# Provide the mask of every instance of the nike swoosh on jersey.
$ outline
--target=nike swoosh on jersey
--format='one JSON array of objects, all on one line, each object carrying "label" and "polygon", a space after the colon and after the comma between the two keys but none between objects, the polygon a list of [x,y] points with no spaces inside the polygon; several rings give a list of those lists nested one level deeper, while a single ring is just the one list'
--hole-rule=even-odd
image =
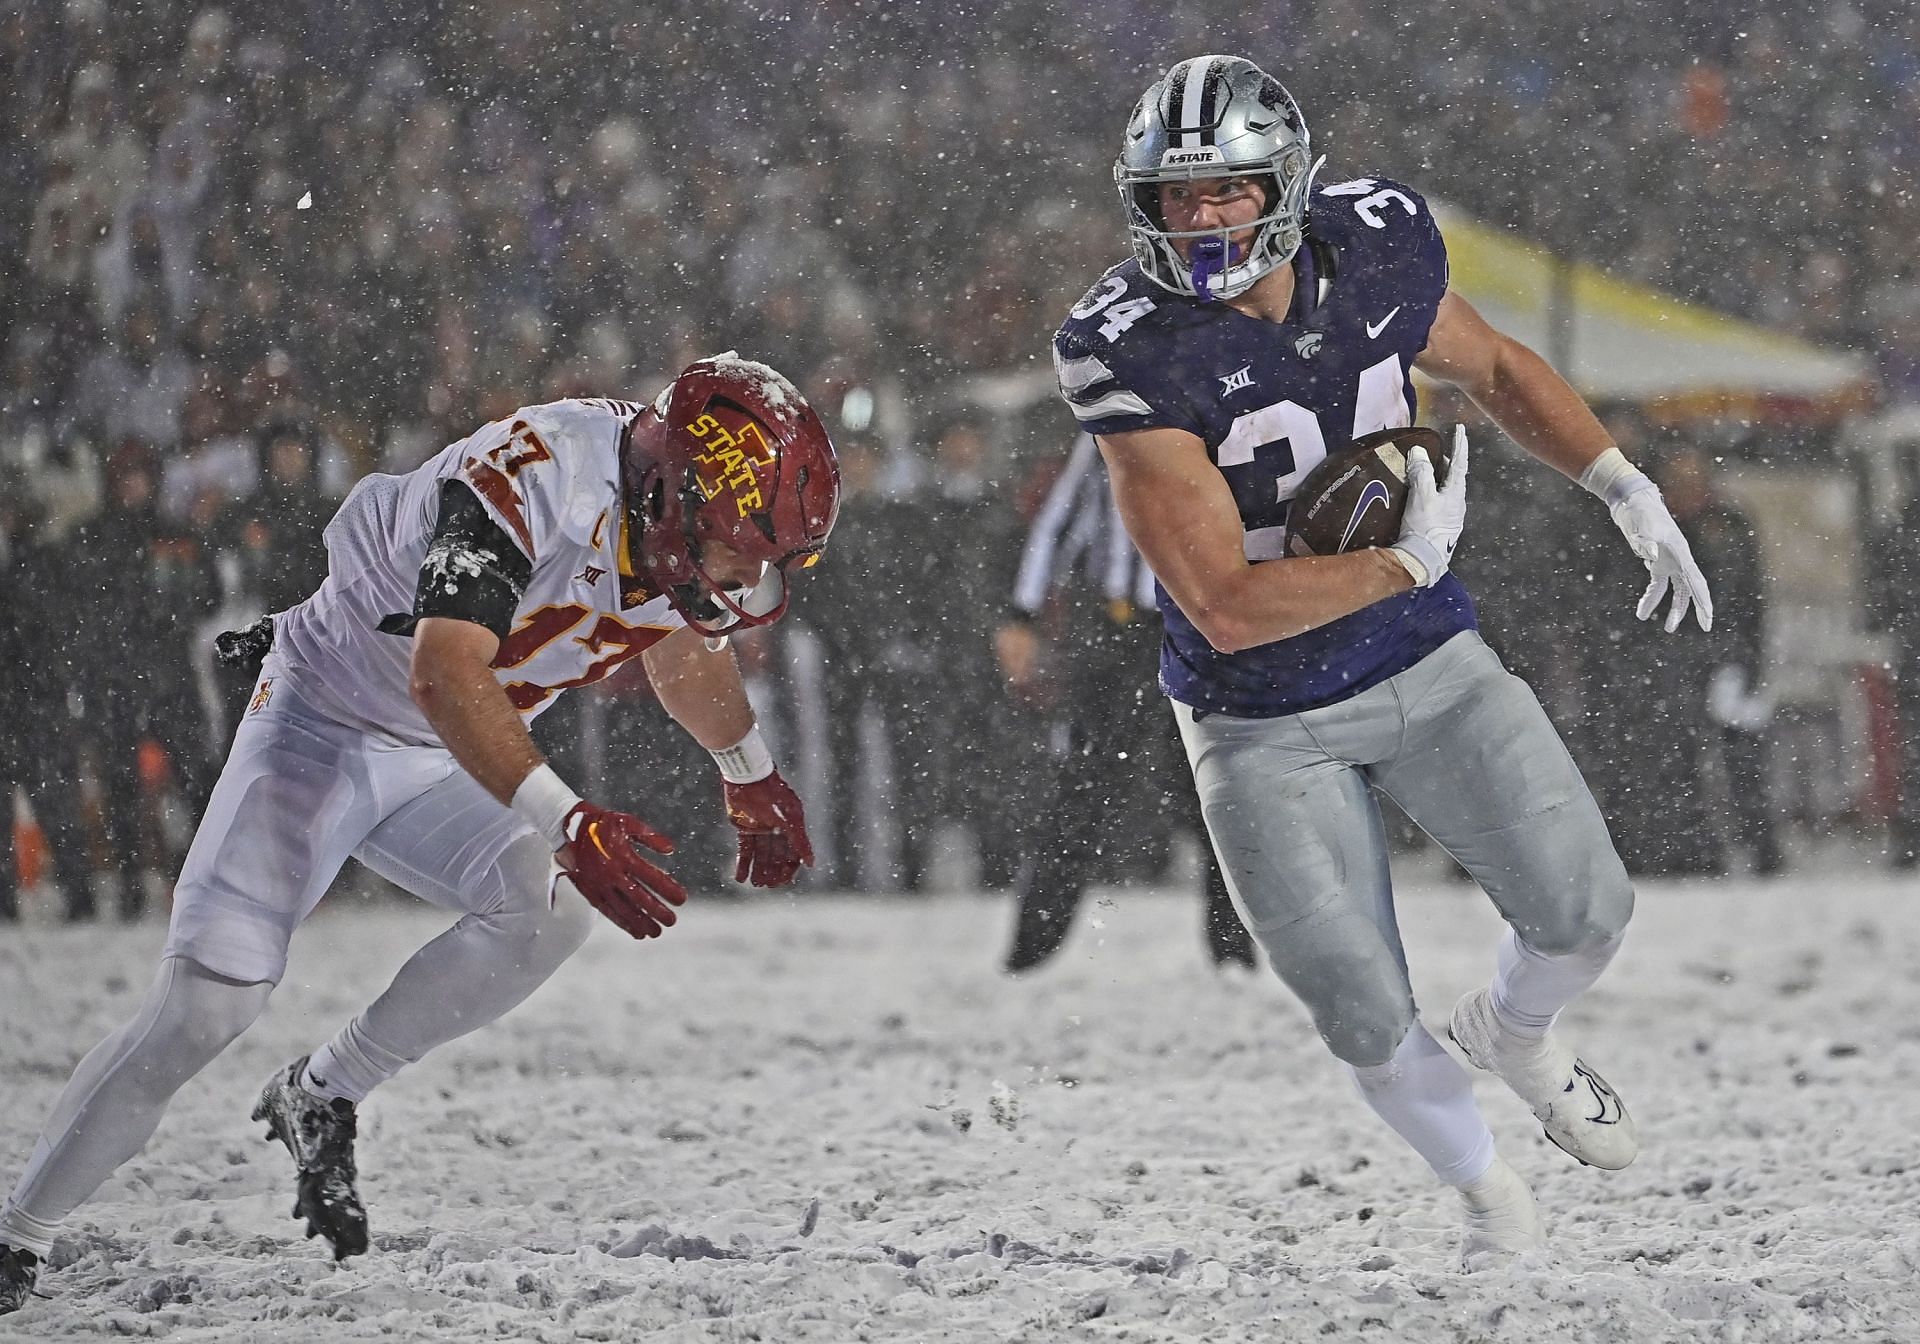
[{"label": "nike swoosh on jersey", "polygon": [[1375,324],[1371,323],[1365,324],[1366,333],[1370,339],[1378,337],[1401,309],[1398,305]]}]

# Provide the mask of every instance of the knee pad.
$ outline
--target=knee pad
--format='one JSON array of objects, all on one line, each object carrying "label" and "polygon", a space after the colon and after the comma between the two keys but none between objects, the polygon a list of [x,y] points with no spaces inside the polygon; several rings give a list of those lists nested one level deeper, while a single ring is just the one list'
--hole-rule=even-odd
[{"label": "knee pad", "polygon": [[259,1018],[273,989],[271,982],[240,982],[216,974],[190,958],[177,956],[164,959],[149,999],[134,1027],[134,1039],[158,1076],[185,1078],[196,1073]]},{"label": "knee pad", "polygon": [[1338,1023],[1317,1020],[1322,1038],[1335,1056],[1355,1070],[1367,1070],[1390,1063],[1413,1024],[1413,1014],[1409,1003],[1406,1014],[1389,1011],[1385,1005],[1368,1005],[1369,1011],[1346,1014]]},{"label": "knee pad", "polygon": [[267,981],[240,981],[215,973],[190,957],[174,957],[175,976],[166,1000],[185,1016],[204,1026],[209,1039],[218,1039],[222,1047],[239,1036],[258,1018],[272,992],[273,984]]},{"label": "knee pad", "polygon": [[550,968],[560,965],[587,940],[599,916],[567,879],[552,881],[552,855],[541,838],[529,834],[508,848],[499,861],[498,874],[505,890],[500,908],[481,918],[504,934],[526,941],[531,959]]},{"label": "knee pad", "polygon": [[583,945],[602,917],[579,893],[571,881],[563,879],[557,883],[552,907],[541,927],[541,936],[550,940],[555,948],[565,947],[562,960]]},{"label": "knee pad", "polygon": [[1413,998],[1390,958],[1379,964],[1332,960],[1304,975],[1289,974],[1286,981],[1306,1005],[1324,1042],[1337,1058],[1359,1069],[1389,1062],[1415,1021]]},{"label": "knee pad", "polygon": [[1393,942],[1368,913],[1335,904],[1306,918],[1255,930],[1277,975],[1308,1009],[1323,1040],[1336,1057],[1360,1068],[1388,1061],[1416,1019],[1412,991]]},{"label": "knee pad", "polygon": [[1615,858],[1610,865],[1601,865],[1583,879],[1585,900],[1568,900],[1558,909],[1541,911],[1522,932],[1526,944],[1541,954],[1553,956],[1580,954],[1620,940],[1634,911],[1635,897],[1631,881],[1623,865]]},{"label": "knee pad", "polygon": [[1590,903],[1587,923],[1591,942],[1615,942],[1623,935],[1635,908],[1635,894],[1631,880],[1623,864],[1616,859],[1611,871],[1602,875],[1596,886],[1595,899]]}]

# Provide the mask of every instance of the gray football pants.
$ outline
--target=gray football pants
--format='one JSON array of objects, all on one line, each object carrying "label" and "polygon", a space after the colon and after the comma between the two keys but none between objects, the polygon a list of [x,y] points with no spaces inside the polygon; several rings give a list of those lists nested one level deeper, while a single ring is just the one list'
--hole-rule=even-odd
[{"label": "gray football pants", "polygon": [[1470,872],[1526,946],[1551,957],[1580,952],[1619,936],[1631,915],[1634,894],[1596,803],[1530,687],[1507,671],[1477,633],[1463,632],[1408,670],[1339,704],[1273,719],[1236,718],[1174,706],[1213,844],[1243,917],[1284,982],[1304,1002],[1333,1054],[1356,1067],[1386,1063],[1415,1021],[1415,1007],[1393,905],[1386,838],[1373,790],[1388,795]]}]

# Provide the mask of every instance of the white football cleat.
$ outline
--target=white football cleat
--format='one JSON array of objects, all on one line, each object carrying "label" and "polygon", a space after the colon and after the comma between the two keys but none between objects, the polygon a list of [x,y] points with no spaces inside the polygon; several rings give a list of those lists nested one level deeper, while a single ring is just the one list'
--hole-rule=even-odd
[{"label": "white football cleat", "polygon": [[1545,1245],[1545,1230],[1528,1184],[1504,1159],[1496,1155],[1488,1170],[1475,1181],[1458,1188],[1466,1207],[1466,1224],[1462,1247],[1463,1260],[1469,1270],[1500,1261],[1513,1255]]},{"label": "white football cleat", "polygon": [[1549,1034],[1536,1040],[1503,1030],[1493,1011],[1489,991],[1484,989],[1465,995],[1455,1007],[1448,1034],[1475,1067],[1495,1073],[1530,1107],[1550,1140],[1585,1165],[1616,1171],[1630,1164],[1638,1153],[1637,1129],[1622,1102],[1606,1081]]}]

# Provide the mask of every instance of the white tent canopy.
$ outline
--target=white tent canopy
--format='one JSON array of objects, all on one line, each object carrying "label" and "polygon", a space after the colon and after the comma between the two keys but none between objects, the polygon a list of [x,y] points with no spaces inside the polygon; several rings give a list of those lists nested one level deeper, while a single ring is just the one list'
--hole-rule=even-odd
[{"label": "white tent canopy", "polygon": [[1871,376],[1868,360],[1856,354],[1830,351],[1606,275],[1593,267],[1575,264],[1567,268],[1569,333],[1555,333],[1555,273],[1563,264],[1547,249],[1476,222],[1452,207],[1433,204],[1448,245],[1452,285],[1495,326],[1547,355],[1569,342],[1571,357],[1562,371],[1589,399],[1644,401],[1671,398],[1730,397],[1856,402]]}]

